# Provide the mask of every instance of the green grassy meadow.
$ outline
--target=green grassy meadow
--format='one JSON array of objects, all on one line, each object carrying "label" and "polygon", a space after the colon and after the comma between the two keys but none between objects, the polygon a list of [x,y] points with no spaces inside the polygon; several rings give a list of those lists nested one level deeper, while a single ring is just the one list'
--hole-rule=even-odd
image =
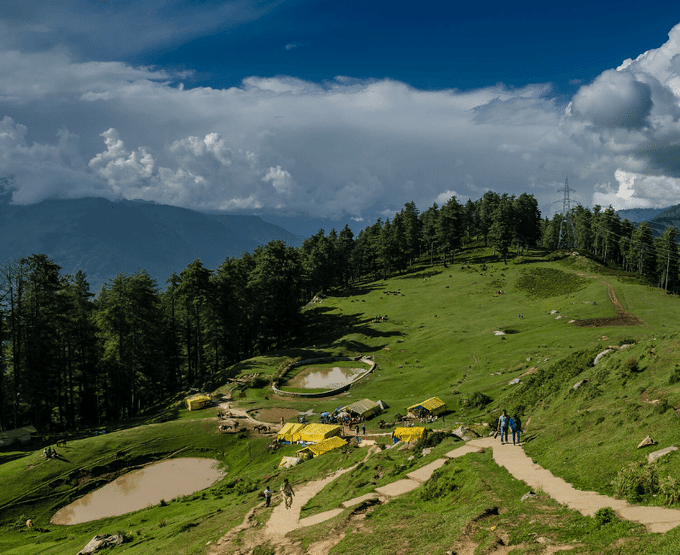
[{"label": "green grassy meadow", "polygon": [[[297,347],[241,362],[229,372],[266,378],[236,395],[232,405],[251,411],[284,407],[317,414],[365,398],[384,400],[390,409],[366,423],[368,437],[384,442],[377,420],[391,421],[411,405],[435,395],[447,403],[446,420],[424,425],[435,430],[495,421],[503,408],[521,413],[525,431],[525,451],[534,461],[578,487],[649,505],[668,504],[665,493],[622,488],[622,469],[645,460],[650,449],[637,450],[638,443],[648,434],[659,443],[653,450],[680,444],[680,299],[578,255],[546,256],[539,252],[503,264],[482,249],[468,249],[447,266],[418,263],[409,272],[384,280],[358,282],[303,310],[309,332]],[[398,479],[461,444],[448,435],[425,460],[419,449],[379,451],[362,464],[366,450],[350,446],[321,456],[284,471],[276,470],[282,455],[293,455],[300,446],[286,446],[271,454],[266,437],[217,433],[216,408],[189,413],[177,398],[144,418],[110,427],[104,436],[85,431],[60,450],[65,460],[43,460],[41,444],[0,450],[0,554],[76,553],[97,533],[124,531],[133,541],[125,546],[126,553],[203,553],[262,499],[258,496],[268,480],[276,487],[287,476],[295,485],[324,476],[330,471],[361,462],[357,468],[337,479],[303,508],[302,518],[337,507],[340,502]],[[407,548],[409,553],[445,553],[459,542],[475,542],[479,553],[488,553],[498,540],[517,546],[511,553],[542,553],[536,537],[574,546],[573,553],[674,554],[680,531],[650,535],[641,526],[615,519],[605,522],[563,508],[542,493],[526,503],[519,500],[529,489],[496,465],[488,452],[448,462],[426,485],[367,511],[360,522],[349,508],[331,521],[290,533],[303,548],[333,530],[344,537],[331,553],[385,553]],[[211,488],[126,515],[73,526],[55,526],[48,523],[55,511],[139,464],[185,455],[216,459],[226,476]],[[328,399],[277,398],[267,384],[290,359],[359,355],[373,356],[377,369],[343,394]],[[653,468],[658,483],[680,476],[679,450],[661,459]],[[613,290],[622,308],[641,320],[638,325],[610,326],[603,321],[617,315],[607,290]],[[235,387],[218,374],[212,380],[214,392],[226,393]],[[600,327],[578,327],[574,320],[603,319]],[[257,509],[257,521],[266,522],[270,510]],[[27,517],[46,532],[26,530]],[[593,365],[595,357],[610,347],[611,351]],[[115,460],[118,451],[125,452],[125,460]]]}]

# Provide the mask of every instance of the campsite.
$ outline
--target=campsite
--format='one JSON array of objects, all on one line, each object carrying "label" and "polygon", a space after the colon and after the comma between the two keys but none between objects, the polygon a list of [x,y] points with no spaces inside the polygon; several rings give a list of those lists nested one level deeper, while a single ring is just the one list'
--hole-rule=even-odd
[{"label": "campsite", "polygon": [[[302,311],[314,336],[300,346],[248,359],[212,377],[213,388],[201,387],[211,405],[194,408],[188,391],[141,417],[107,426],[105,435],[95,428],[71,433],[59,459],[44,460],[42,438],[33,433],[30,444],[15,443],[0,450],[0,527],[0,552],[15,555],[77,553],[96,534],[122,532],[128,542],[111,553],[334,553],[553,553],[561,549],[581,553],[672,554],[680,540],[680,527],[660,534],[611,510],[585,515],[522,481],[496,462],[500,443],[486,444],[502,409],[520,412],[524,423],[523,446],[502,446],[526,453],[530,461],[577,488],[651,508],[680,508],[680,455],[674,450],[649,467],[646,456],[652,451],[680,445],[678,369],[680,310],[670,310],[680,299],[569,251],[557,256],[534,251],[530,263],[493,261],[482,249],[464,251],[452,266],[420,264],[387,280],[365,280],[336,291]],[[224,477],[202,490],[165,499],[130,513],[69,526],[52,524],[49,519],[61,508],[140,466],[187,456],[213,460]],[[375,369],[345,391],[326,397],[278,395],[270,385],[290,361],[359,355],[373,359]],[[539,269],[551,269],[562,283],[579,283],[562,294],[526,288],[524,278]],[[616,316],[610,288],[622,306],[641,321],[635,325],[576,326],[572,321]],[[287,477],[296,491],[291,511],[281,507],[277,489]],[[276,491],[271,508],[265,508],[262,493],[267,483]],[[647,434],[654,439],[654,447],[636,449]],[[641,475],[654,473],[656,485],[644,486]],[[221,434],[218,427],[233,420],[239,426]],[[389,319],[375,322],[374,314],[389,314]],[[275,528],[278,516],[288,529]],[[399,483],[413,489],[396,493]]]}]

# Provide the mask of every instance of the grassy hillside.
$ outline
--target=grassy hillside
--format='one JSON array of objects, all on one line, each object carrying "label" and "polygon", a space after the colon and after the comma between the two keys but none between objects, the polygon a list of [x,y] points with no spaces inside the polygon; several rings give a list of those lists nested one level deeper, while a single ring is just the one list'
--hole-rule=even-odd
[{"label": "grassy hillside", "polygon": [[[655,464],[650,490],[643,487],[650,468],[638,465],[650,451],[635,448],[649,434],[661,448],[680,444],[680,366],[674,357],[680,347],[680,300],[577,255],[543,257],[538,253],[503,265],[482,249],[469,249],[449,267],[420,264],[404,275],[356,284],[304,309],[310,335],[299,347],[241,362],[235,369],[242,376],[261,374],[257,381],[233,390],[235,406],[254,412],[286,407],[317,414],[366,397],[385,400],[390,409],[367,423],[368,436],[378,433],[378,419],[391,420],[409,405],[438,395],[450,408],[445,420],[426,425],[436,430],[495,421],[501,409],[520,412],[525,424],[526,452],[539,464],[578,487],[654,506],[670,501],[680,469],[678,451]],[[133,540],[128,553],[203,553],[255,505],[267,479],[278,485],[285,475],[298,484],[361,461],[367,451],[350,447],[321,456],[284,472],[275,469],[282,456],[292,454],[300,447],[290,445],[273,454],[266,451],[267,438],[243,434],[217,435],[214,408],[195,415],[174,404],[158,414],[103,436],[84,435],[63,449],[66,461],[44,461],[36,445],[25,451],[0,450],[0,553],[77,553],[95,533],[125,531]],[[518,548],[512,553],[541,552],[536,537],[574,546],[582,553],[675,553],[679,530],[656,536],[629,522],[588,518],[560,506],[541,493],[529,503],[519,501],[528,488],[496,465],[488,452],[448,462],[425,486],[369,511],[360,523],[349,509],[331,521],[292,533],[300,549],[332,532],[343,538],[332,553],[382,553],[407,549],[409,553],[439,553],[473,544],[482,552],[490,552],[499,539]],[[217,459],[228,475],[211,489],[126,515],[66,528],[47,524],[53,512],[136,464],[176,456],[197,456]],[[340,396],[324,399],[276,398],[266,384],[290,359],[369,354],[379,363],[375,372]],[[383,450],[330,485],[304,508],[302,517],[337,507],[341,501],[397,480],[425,463],[418,446],[407,451]],[[50,532],[28,532],[23,524],[28,517]],[[216,375],[212,382],[219,393],[235,387]],[[435,448],[435,454],[455,447],[450,436]],[[255,519],[265,523],[271,509],[257,509]],[[116,451],[125,451],[126,461],[114,460]],[[274,552],[262,539],[261,553]]]}]

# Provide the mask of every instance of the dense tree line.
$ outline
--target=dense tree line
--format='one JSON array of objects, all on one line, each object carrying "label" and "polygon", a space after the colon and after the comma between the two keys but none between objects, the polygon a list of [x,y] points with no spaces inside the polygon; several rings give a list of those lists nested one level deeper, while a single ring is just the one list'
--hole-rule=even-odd
[{"label": "dense tree line", "polygon": [[419,258],[450,264],[463,244],[478,236],[503,259],[513,250],[520,252],[538,243],[550,224],[542,222],[537,202],[531,195],[510,196],[487,192],[481,199],[460,204],[454,196],[445,204],[420,212],[412,201],[391,219],[379,220],[355,236],[349,227],[326,234],[322,229],[297,249],[276,240],[238,258],[228,258],[216,270],[205,268],[198,259],[160,286],[143,271],[133,275],[120,274],[103,285],[96,295],[91,291],[84,272],[62,276],[59,266],[42,253],[2,265],[0,278],[0,425],[6,429],[31,423],[40,429],[72,429],[134,416],[170,394],[188,386],[209,384],[214,374],[245,358],[290,345],[302,332],[301,306],[316,294],[363,276],[384,277],[404,271]]},{"label": "dense tree line", "polygon": [[542,245],[549,250],[574,247],[597,258],[606,264],[617,266],[626,271],[636,274],[650,283],[671,292],[677,292],[680,288],[680,271],[677,241],[678,231],[673,227],[668,227],[658,238],[654,236],[648,223],[644,222],[636,225],[626,219],[622,220],[611,207],[604,210],[597,204],[592,210],[579,206],[566,215],[556,214],[552,220],[546,219],[542,222]]}]

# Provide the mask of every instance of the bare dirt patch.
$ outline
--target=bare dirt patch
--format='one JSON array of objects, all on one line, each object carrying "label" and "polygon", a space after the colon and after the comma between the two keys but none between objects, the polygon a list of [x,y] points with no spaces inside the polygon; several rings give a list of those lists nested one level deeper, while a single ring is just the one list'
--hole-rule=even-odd
[{"label": "bare dirt patch", "polygon": [[254,415],[257,420],[273,423],[280,423],[281,417],[285,421],[298,415],[300,413],[297,409],[281,407],[272,407],[274,408],[261,409],[255,412]]},{"label": "bare dirt patch", "polygon": [[608,286],[608,295],[615,307],[617,313],[615,317],[607,318],[599,318],[580,320],[575,321],[574,325],[578,327],[598,327],[621,326],[629,326],[646,325],[644,321],[629,313],[621,304],[613,288]]}]

